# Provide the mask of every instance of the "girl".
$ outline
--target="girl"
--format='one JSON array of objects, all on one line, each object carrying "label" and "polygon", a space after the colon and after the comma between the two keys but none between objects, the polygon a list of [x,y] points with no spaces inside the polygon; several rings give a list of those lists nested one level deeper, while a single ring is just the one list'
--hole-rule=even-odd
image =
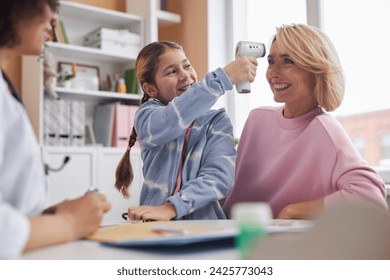
[{"label": "girl", "polygon": [[235,159],[236,153],[234,147],[231,122],[224,109],[210,110],[220,96],[232,88],[234,84],[246,81],[253,81],[256,74],[257,62],[255,58],[244,57],[230,63],[223,69],[219,68],[213,72],[207,74],[202,82],[197,83],[197,75],[181,47],[173,42],[154,42],[143,48],[137,57],[136,66],[137,77],[144,92],[142,104],[135,117],[135,124],[129,140],[129,146],[117,168],[115,187],[125,196],[129,196],[128,187],[133,178],[129,156],[131,148],[139,138],[143,165],[144,180],[140,200],[140,206],[128,207],[128,218],[140,220],[203,219],[223,219],[225,216],[218,201],[224,198],[233,182]]}]

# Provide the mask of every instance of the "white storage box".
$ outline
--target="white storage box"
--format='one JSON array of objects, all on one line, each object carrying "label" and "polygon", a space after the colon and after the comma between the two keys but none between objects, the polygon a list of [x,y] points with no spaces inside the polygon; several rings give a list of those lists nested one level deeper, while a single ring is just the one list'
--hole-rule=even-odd
[{"label": "white storage box", "polygon": [[88,34],[84,38],[84,45],[89,46],[96,43],[98,41],[110,41],[119,42],[123,44],[136,45],[138,46],[141,45],[141,34],[133,33],[126,29],[112,29],[101,27]]},{"label": "white storage box", "polygon": [[141,49],[140,45],[135,45],[123,43],[115,41],[107,40],[104,40],[100,41],[96,41],[88,46],[88,47],[97,48],[107,51],[120,53],[127,54],[133,54],[137,55]]}]

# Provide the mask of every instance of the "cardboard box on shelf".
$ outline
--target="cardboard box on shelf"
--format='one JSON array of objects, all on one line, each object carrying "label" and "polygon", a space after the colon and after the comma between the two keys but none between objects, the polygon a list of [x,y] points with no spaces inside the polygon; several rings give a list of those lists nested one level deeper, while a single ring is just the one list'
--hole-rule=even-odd
[{"label": "cardboard box on shelf", "polygon": [[101,27],[88,34],[84,38],[84,45],[87,46],[94,44],[98,41],[109,41],[118,42],[124,44],[135,45],[140,46],[142,42],[141,41],[141,35],[136,33],[131,32],[126,29],[112,29]]},{"label": "cardboard box on shelf", "polygon": [[88,47],[97,48],[106,51],[129,54],[134,53],[136,56],[139,52],[141,50],[140,45],[135,45],[122,43],[117,41],[105,40],[101,40],[103,41],[97,41],[89,45],[88,46]]}]

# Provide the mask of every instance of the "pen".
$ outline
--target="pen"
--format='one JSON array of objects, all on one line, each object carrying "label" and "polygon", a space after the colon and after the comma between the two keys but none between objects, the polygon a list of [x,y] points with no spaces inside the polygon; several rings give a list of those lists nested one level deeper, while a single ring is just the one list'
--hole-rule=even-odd
[{"label": "pen", "polygon": [[128,217],[128,213],[124,212],[125,213],[121,213],[123,214],[121,215],[123,219],[131,223],[142,223],[146,221],[142,220],[138,220],[132,219]]},{"label": "pen", "polygon": [[155,233],[161,234],[164,235],[184,235],[189,233],[188,230],[182,228],[176,227],[170,227],[162,225],[158,225],[154,227],[153,227],[152,231]]}]

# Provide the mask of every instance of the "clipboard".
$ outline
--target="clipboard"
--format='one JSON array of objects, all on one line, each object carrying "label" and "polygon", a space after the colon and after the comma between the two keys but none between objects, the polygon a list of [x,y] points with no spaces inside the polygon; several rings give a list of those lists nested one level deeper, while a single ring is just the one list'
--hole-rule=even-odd
[{"label": "clipboard", "polygon": [[85,239],[99,242],[111,246],[135,247],[152,246],[178,246],[204,242],[232,239],[237,236],[238,232],[236,228],[223,228],[203,226],[194,225],[183,223],[177,223],[171,221],[167,222],[151,222],[132,224],[124,224],[100,228],[93,234]]}]

